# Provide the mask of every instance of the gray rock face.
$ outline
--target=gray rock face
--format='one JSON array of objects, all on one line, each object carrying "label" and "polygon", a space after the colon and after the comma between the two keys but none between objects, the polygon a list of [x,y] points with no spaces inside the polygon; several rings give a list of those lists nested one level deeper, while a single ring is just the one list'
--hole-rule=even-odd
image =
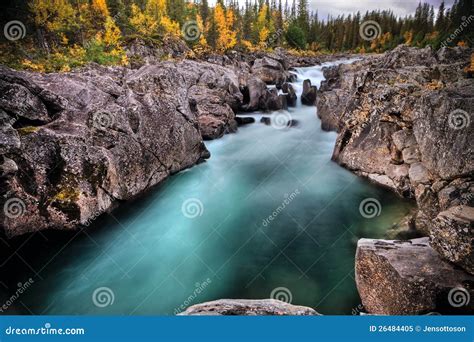
[{"label": "gray rock face", "polygon": [[430,312],[464,314],[474,311],[474,277],[440,258],[438,254],[430,247],[428,237],[406,241],[360,239],[358,243],[356,258],[356,283],[364,307],[369,313],[384,315],[400,315],[421,314]]},{"label": "gray rock face", "polygon": [[[457,205],[473,206],[472,190],[474,186],[473,177],[474,172],[473,143],[474,129],[470,112],[474,105],[474,79],[466,78],[463,69],[469,62],[470,50],[457,48],[434,53],[430,48],[419,49],[400,46],[391,52],[347,66],[341,66],[325,71],[328,79],[322,86],[317,99],[318,112],[326,128],[335,128],[340,131],[332,159],[345,167],[380,184],[391,188],[403,196],[416,199],[419,209],[416,219],[416,228],[426,234],[430,234],[432,223],[440,212]],[[451,220],[452,229],[458,230],[465,226],[455,227],[460,222]],[[336,111],[328,114],[331,104]],[[459,263],[464,268],[466,263]],[[449,260],[453,259],[441,254]]]},{"label": "gray rock face", "polygon": [[266,316],[270,315],[275,316],[310,316],[319,315],[316,311],[308,307],[292,305],[284,302],[272,299],[254,300],[243,300],[224,299],[195,305],[190,307],[185,312],[178,314],[187,316],[194,315],[200,315],[204,316],[209,315],[226,315],[255,316]]},{"label": "gray rock face", "polygon": [[440,213],[432,223],[430,227],[431,244],[436,251],[446,259],[461,266],[473,275],[474,273],[474,207],[462,206],[456,206]]},{"label": "gray rock face", "polygon": [[[1,214],[1,225],[8,237],[48,228],[71,229],[88,222],[99,214],[111,209],[118,202],[131,199],[164,180],[169,175],[191,166],[210,156],[202,141],[198,118],[189,105],[186,82],[193,83],[192,79],[183,74],[183,68],[171,63],[159,65],[149,65],[135,71],[122,68],[108,68],[92,66],[80,71],[64,74],[39,74],[16,72],[2,67],[0,74],[0,80],[10,91],[0,106],[8,116],[7,120],[3,120],[0,140],[6,144],[2,148],[1,206],[12,210],[3,210]],[[40,110],[41,116],[32,118],[30,113],[20,106],[25,97]]]}]

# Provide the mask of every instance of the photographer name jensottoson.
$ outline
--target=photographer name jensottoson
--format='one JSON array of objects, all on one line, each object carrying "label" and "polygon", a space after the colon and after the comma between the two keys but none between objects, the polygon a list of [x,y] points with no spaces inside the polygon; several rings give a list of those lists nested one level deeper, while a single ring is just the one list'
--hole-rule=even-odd
[{"label": "photographer name jensottoson", "polygon": [[386,333],[395,332],[404,332],[408,333],[412,332],[435,333],[463,333],[467,331],[466,326],[429,326],[425,325],[423,327],[419,325],[415,326],[411,325],[381,325],[377,326],[373,325],[369,325],[369,332],[388,332]]}]

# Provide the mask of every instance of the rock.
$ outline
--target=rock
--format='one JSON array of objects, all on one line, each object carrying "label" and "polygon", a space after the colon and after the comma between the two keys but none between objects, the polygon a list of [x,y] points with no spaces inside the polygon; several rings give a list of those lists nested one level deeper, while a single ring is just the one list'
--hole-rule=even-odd
[{"label": "rock", "polygon": [[289,74],[281,62],[275,59],[268,56],[266,56],[260,59],[256,59],[252,67],[252,74],[259,78],[267,84],[281,84],[289,80]]},{"label": "rock", "polygon": [[464,180],[455,184],[449,200],[454,202],[462,184],[465,194],[474,183],[472,176],[474,172],[473,143],[470,137],[474,135],[474,126],[469,124],[469,109],[474,106],[474,80],[465,78],[463,68],[469,63],[468,54],[457,49],[451,53],[447,50],[443,51],[444,55],[450,54],[451,60],[437,56],[430,48],[420,49],[402,46],[385,54],[364,59],[351,65],[341,65],[324,71],[329,80],[323,81],[317,97],[318,116],[321,117],[323,128],[339,131],[333,158],[340,165],[387,186],[403,196],[416,199],[420,211],[416,219],[418,229],[427,232],[431,221],[443,210],[458,203],[446,203],[446,197],[437,195],[443,190],[442,182]]},{"label": "rock", "polygon": [[417,185],[421,183],[424,184],[429,184],[431,180],[431,176],[428,169],[421,163],[418,162],[411,165],[410,166],[409,173],[409,177],[412,184],[416,186]]},{"label": "rock", "polygon": [[[159,65],[147,65],[135,71],[119,67],[102,67],[93,65],[70,73],[50,74],[40,74],[14,71],[6,68],[0,68],[0,80],[7,89],[22,89],[18,92],[12,92],[10,102],[1,104],[5,111],[16,122],[13,131],[10,125],[3,123],[0,137],[5,143],[1,150],[2,169],[0,197],[1,208],[16,202],[21,210],[18,216],[2,210],[0,214],[1,227],[8,237],[46,229],[74,229],[94,218],[100,213],[110,210],[120,201],[129,200],[158,184],[170,175],[195,164],[210,156],[203,143],[197,115],[191,110],[187,93],[192,84],[199,83],[199,77],[193,78],[187,67],[192,68],[191,64],[184,62],[179,66],[170,62]],[[26,107],[9,105],[20,104],[24,99],[15,97],[30,93],[34,98],[42,116],[33,117],[24,111]],[[214,70],[215,66],[202,65],[202,69]],[[221,96],[233,97],[228,91]],[[211,128],[218,118],[212,118]],[[41,108],[48,108],[47,113],[41,112]],[[235,120],[228,120],[229,127]],[[221,98],[224,106],[230,106]]]},{"label": "rock", "polygon": [[214,315],[235,316],[303,316],[315,316],[320,314],[308,307],[292,305],[281,301],[272,299],[252,300],[245,300],[241,299],[237,300],[231,299],[223,299],[210,302],[194,305],[178,315],[191,316],[197,315],[202,316]]},{"label": "rock", "polygon": [[225,123],[222,121],[212,116],[207,115],[203,115],[198,118],[199,125],[200,129],[202,135],[205,140],[211,140],[219,138],[223,136],[225,132]]},{"label": "rock", "polygon": [[456,206],[440,213],[430,226],[431,246],[445,259],[458,265],[470,273],[474,275],[474,207],[466,206]]},{"label": "rock", "polygon": [[297,96],[295,91],[293,87],[290,83],[285,82],[282,86],[281,88],[282,90],[286,95],[287,103],[289,107],[295,107],[297,103]]},{"label": "rock", "polygon": [[[356,283],[364,307],[370,314],[387,315],[411,315],[432,312],[461,314],[471,312],[474,308],[474,301],[466,301],[466,305],[455,307],[458,299],[453,293],[457,292],[474,299],[474,277],[442,260],[430,246],[428,237],[406,241],[361,239],[358,243],[356,258]],[[465,289],[460,292],[458,288]],[[455,305],[449,305],[450,301]]]},{"label": "rock", "polygon": [[235,119],[237,123],[240,127],[242,125],[246,125],[250,124],[255,123],[255,118],[251,117],[244,117],[236,116]]},{"label": "rock", "polygon": [[303,104],[313,106],[311,105],[315,105],[316,101],[317,93],[317,87],[311,85],[311,81],[309,80],[305,80],[303,84],[303,91],[301,96],[301,100]]}]

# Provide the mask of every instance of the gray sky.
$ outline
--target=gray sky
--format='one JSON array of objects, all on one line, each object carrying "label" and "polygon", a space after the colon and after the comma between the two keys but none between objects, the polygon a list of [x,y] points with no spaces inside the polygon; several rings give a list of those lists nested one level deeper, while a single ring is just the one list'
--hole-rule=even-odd
[{"label": "gray sky", "polygon": [[[342,14],[348,14],[358,12],[359,10],[362,14],[368,10],[385,9],[391,9],[396,15],[403,16],[414,13],[419,1],[417,0],[309,0],[311,10],[314,11],[318,10],[320,18],[324,18],[329,14],[336,16]],[[442,0],[425,0],[425,2],[432,4],[437,10]],[[445,3],[447,7],[451,6],[454,0],[446,0]],[[241,4],[245,4],[245,0],[239,0]],[[215,3],[215,0],[210,0],[210,3]],[[291,5],[292,0],[288,0]],[[284,5],[285,0],[282,0]]]}]

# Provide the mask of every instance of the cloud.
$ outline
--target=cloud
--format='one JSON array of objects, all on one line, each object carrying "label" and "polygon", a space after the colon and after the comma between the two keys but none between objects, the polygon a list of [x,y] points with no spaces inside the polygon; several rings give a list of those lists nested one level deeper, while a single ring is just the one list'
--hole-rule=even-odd
[{"label": "cloud", "polygon": [[[331,15],[335,16],[344,14],[346,15],[360,11],[362,13],[374,10],[392,10],[396,16],[404,16],[414,14],[419,1],[415,0],[309,0],[310,11],[318,11],[320,19]],[[442,1],[443,0],[425,0],[437,9]],[[451,6],[455,0],[444,0],[447,7]],[[245,4],[245,0],[238,0],[241,5]],[[210,3],[215,5],[215,0],[211,0]],[[287,0],[291,4],[293,0]],[[286,0],[282,0],[283,5]]]}]

